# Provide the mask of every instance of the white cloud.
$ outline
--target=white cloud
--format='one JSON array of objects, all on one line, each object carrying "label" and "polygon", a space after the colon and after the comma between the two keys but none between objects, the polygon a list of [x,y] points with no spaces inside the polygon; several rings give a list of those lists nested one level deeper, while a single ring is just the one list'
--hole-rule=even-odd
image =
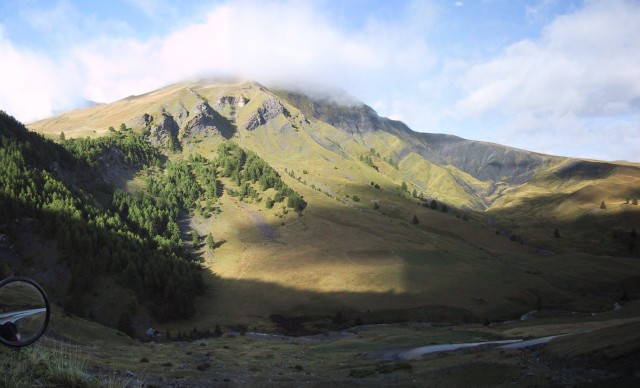
[{"label": "white cloud", "polygon": [[571,113],[580,116],[605,115],[625,113],[635,110],[633,101],[640,97],[640,42],[640,5],[622,2],[597,2],[575,14],[561,17],[546,28],[538,41],[525,40],[509,46],[501,56],[490,61],[473,66],[463,78],[462,85],[468,95],[458,104],[462,112],[480,115],[497,111],[530,111],[534,113],[560,116]]},{"label": "white cloud", "polygon": [[[501,55],[486,62],[471,66],[462,78],[461,86],[466,95],[455,106],[462,115],[480,120],[490,117],[501,119],[512,136],[535,129],[539,138],[553,139],[560,144],[569,144],[577,138],[588,139],[585,147],[610,141],[625,154],[620,157],[638,159],[638,149],[608,136],[592,136],[594,129],[587,123],[599,118],[609,118],[598,121],[601,134],[616,126],[617,118],[623,114],[631,117],[631,124],[626,126],[626,134],[635,127],[634,137],[640,137],[639,103],[640,99],[640,37],[640,4],[623,1],[597,1],[588,3],[586,7],[575,13],[559,17],[544,29],[539,39],[520,41],[506,48]],[[567,126],[573,128],[574,136],[565,136]]]},{"label": "white cloud", "polygon": [[[370,88],[397,82],[397,75],[409,79],[434,62],[433,56],[417,31],[428,21],[430,8],[411,4],[403,20],[392,22],[371,21],[357,31],[347,32],[339,28],[324,9],[316,3],[292,1],[283,2],[231,1],[214,7],[200,22],[193,23],[164,36],[146,40],[104,37],[63,47],[64,53],[57,55],[75,72],[71,73],[56,70],[63,63],[36,53],[24,54],[15,58],[13,63],[5,66],[19,67],[22,60],[34,64],[41,62],[36,76],[40,81],[26,77],[15,79],[12,88],[2,88],[0,100],[9,99],[15,89],[32,90],[38,89],[40,84],[60,79],[82,87],[65,88],[69,101],[82,97],[96,101],[107,102],[134,94],[142,93],[185,78],[209,75],[234,75],[270,84],[278,83],[292,85],[310,80],[317,84],[337,85],[356,93]],[[60,97],[53,87],[42,89],[42,102],[28,114],[7,104],[7,110],[13,111],[21,120],[29,121],[53,113],[52,102]],[[138,6],[152,12],[145,1],[133,1]]]},{"label": "white cloud", "polygon": [[[233,75],[266,83],[293,87],[303,84],[338,86],[373,105],[381,114],[404,120],[415,130],[454,133],[464,137],[497,142],[542,152],[619,159],[637,159],[638,143],[593,135],[597,131],[610,131],[626,138],[640,136],[640,53],[640,4],[620,1],[589,2],[579,11],[555,18],[537,37],[515,42],[484,62],[471,62],[473,47],[454,51],[457,57],[443,58],[429,44],[430,33],[443,33],[436,27],[447,10],[422,1],[407,2],[395,17],[366,19],[357,25],[342,23],[326,2],[228,0],[210,8],[188,24],[184,13],[171,32],[146,38],[135,38],[135,28],[119,20],[105,20],[81,15],[65,1],[42,14],[35,12],[31,24],[44,34],[51,31],[56,49],[48,52],[16,46],[0,28],[0,107],[26,123],[50,115],[59,110],[72,107],[84,98],[105,103],[134,94],[140,94],[182,79],[213,75]],[[129,0],[152,19],[158,12],[145,0]],[[66,26],[56,31],[47,23],[46,12]],[[539,12],[552,12],[553,2],[542,0]],[[463,40],[444,41],[466,47]]]},{"label": "white cloud", "polygon": [[49,115],[53,112],[72,107],[78,102],[76,94],[78,84],[69,77],[72,72],[68,65],[63,63],[57,64],[31,51],[15,47],[10,41],[5,38],[1,27],[0,30],[0,86],[0,108],[22,120],[28,120]]}]

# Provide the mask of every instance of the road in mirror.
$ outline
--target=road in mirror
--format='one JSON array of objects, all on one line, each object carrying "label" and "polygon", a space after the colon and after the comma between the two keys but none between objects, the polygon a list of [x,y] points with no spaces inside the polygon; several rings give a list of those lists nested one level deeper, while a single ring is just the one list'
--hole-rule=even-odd
[{"label": "road in mirror", "polygon": [[43,294],[33,285],[25,281],[17,280],[4,284],[0,289],[0,337],[3,342],[13,345],[17,345],[28,342],[36,336],[40,335],[43,328],[46,323],[46,304]]}]

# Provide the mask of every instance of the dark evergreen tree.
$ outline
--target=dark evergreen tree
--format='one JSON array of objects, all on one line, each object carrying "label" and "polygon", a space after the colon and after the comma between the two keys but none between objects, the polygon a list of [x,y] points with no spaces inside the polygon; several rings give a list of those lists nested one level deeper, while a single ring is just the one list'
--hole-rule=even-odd
[{"label": "dark evergreen tree", "polygon": [[209,233],[206,238],[206,244],[209,249],[214,249],[215,247],[215,242],[213,237],[211,233]]}]

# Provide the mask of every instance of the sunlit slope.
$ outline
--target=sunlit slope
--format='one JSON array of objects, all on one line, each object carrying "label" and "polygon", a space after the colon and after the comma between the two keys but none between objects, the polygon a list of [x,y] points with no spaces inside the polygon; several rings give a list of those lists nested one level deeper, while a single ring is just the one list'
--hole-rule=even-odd
[{"label": "sunlit slope", "polygon": [[220,111],[215,113],[231,115],[230,110],[234,105],[241,105],[245,99],[250,99],[255,92],[262,87],[253,83],[239,83],[235,84],[223,83],[218,84],[180,83],[138,96],[133,96],[108,104],[101,104],[86,109],[70,111],[54,117],[29,124],[30,129],[51,136],[58,136],[62,131],[68,137],[98,136],[107,132],[110,126],[116,127],[123,123],[135,127],[143,127],[150,123],[145,122],[145,114],[149,115],[155,122],[155,127],[163,123],[163,114],[171,117],[182,131],[188,128],[188,124],[194,119],[202,118],[202,114],[211,115],[210,106],[220,105]]},{"label": "sunlit slope", "polygon": [[[202,236],[211,233],[219,243],[215,250],[201,249],[210,294],[197,302],[197,326],[210,327],[218,323],[264,322],[271,314],[333,314],[339,310],[363,314],[368,311],[409,311],[425,319],[475,320],[512,318],[534,308],[538,302],[550,307],[606,309],[624,289],[637,290],[632,280],[640,271],[640,262],[606,256],[622,252],[617,246],[612,252],[606,242],[599,257],[565,251],[595,252],[583,240],[603,231],[602,219],[628,231],[637,218],[637,206],[618,204],[627,196],[640,196],[638,166],[593,162],[596,168],[574,167],[579,161],[536,154],[492,144],[475,142],[443,135],[417,134],[399,122],[378,117],[371,108],[352,102],[345,106],[280,92],[275,94],[257,83],[183,83],[110,104],[72,112],[32,124],[30,128],[55,137],[64,130],[66,137],[99,135],[122,123],[145,134],[150,142],[166,149],[168,159],[180,159],[196,152],[212,159],[220,142],[228,139],[259,155],[279,172],[286,184],[304,196],[308,204],[302,216],[282,208],[266,209],[264,202],[273,192],[265,191],[260,202],[242,201],[224,194],[219,201],[220,213],[208,219],[192,214],[185,222]],[[449,212],[428,209],[413,193],[449,205]],[[559,255],[543,257],[540,249],[550,247]],[[609,217],[602,217],[598,207],[604,199]],[[582,223],[584,214],[594,217],[593,225]],[[554,227],[561,229],[562,239],[553,238]],[[434,306],[447,306],[434,318]],[[587,224],[591,234],[582,235]],[[514,232],[519,238],[509,241]]]},{"label": "sunlit slope", "polygon": [[[561,250],[566,249],[573,249],[602,254],[616,254],[626,256],[632,256],[638,253],[633,249],[629,249],[631,231],[640,227],[640,207],[634,204],[640,196],[640,166],[628,163],[621,164],[582,160],[566,160],[558,166],[539,173],[531,180],[518,187],[514,187],[504,190],[494,203],[490,213],[500,220],[503,226],[512,230],[530,243]],[[560,237],[554,236],[555,228],[559,231]]]},{"label": "sunlit slope", "polygon": [[[350,168],[362,163],[361,157],[369,157],[372,165],[364,167],[376,170],[373,176],[399,185],[405,180],[410,192],[414,189],[428,198],[436,198],[451,205],[483,211],[489,208],[504,208],[508,204],[543,192],[566,195],[576,192],[580,185],[588,186],[590,182],[607,191],[612,198],[633,196],[635,180],[639,175],[633,164],[627,164],[626,174],[634,179],[630,181],[617,183],[612,174],[582,174],[580,169],[562,167],[581,162],[576,160],[539,154],[494,144],[467,140],[448,135],[420,133],[414,132],[402,123],[378,116],[372,109],[337,92],[321,97],[311,97],[297,92],[277,91],[273,92],[254,82],[230,83],[226,81],[176,84],[139,96],[134,96],[112,103],[70,112],[28,125],[32,129],[56,138],[63,131],[67,137],[97,136],[122,123],[145,132],[153,144],[170,145],[182,144],[188,149],[205,139],[211,144],[226,138],[233,138],[272,163],[286,167],[292,162],[302,170],[311,171],[329,161],[336,166],[343,163]],[[560,182],[554,182],[549,174],[562,170]]]},{"label": "sunlit slope", "polygon": [[[63,131],[66,137],[98,136],[107,133],[109,127],[118,127],[121,123],[145,132],[153,143],[164,145],[179,144],[183,138],[193,141],[184,145],[188,148],[205,137],[212,143],[231,136],[240,143],[254,150],[272,163],[285,166],[293,161],[300,169],[311,171],[328,159],[334,161],[333,165],[347,163],[350,168],[361,163],[359,157],[370,156],[377,169],[371,175],[372,181],[386,180],[399,186],[405,180],[410,191],[414,189],[430,198],[438,198],[450,204],[474,208],[484,208],[484,201],[478,193],[486,192],[488,185],[466,174],[460,174],[457,168],[445,167],[412,150],[417,146],[425,148],[413,138],[381,130],[375,131],[365,125],[373,125],[366,120],[359,129],[358,136],[305,113],[293,105],[256,83],[220,84],[175,84],[140,96],[133,96],[113,103],[70,112],[28,125],[31,129],[56,138]],[[350,115],[338,123],[349,123]]]},{"label": "sunlit slope", "polygon": [[[574,255],[539,256],[534,248],[511,241],[481,223],[463,220],[452,215],[427,209],[408,199],[397,199],[375,211],[357,203],[342,203],[289,178],[287,183],[304,195],[309,204],[302,217],[290,213],[282,218],[268,212],[258,204],[245,204],[226,198],[221,213],[210,221],[196,217],[191,221],[201,233],[211,232],[226,242],[213,252],[205,253],[205,266],[220,278],[212,281],[212,298],[198,302],[197,325],[206,327],[220,323],[262,324],[273,313],[292,315],[315,314],[332,316],[338,310],[355,316],[395,310],[387,317],[404,314],[422,319],[450,320],[512,319],[543,304],[546,308],[607,309],[624,289],[636,290],[634,274],[640,274],[640,263],[617,258]],[[408,221],[414,213],[421,222],[417,225]],[[273,228],[273,234],[264,235],[265,224]],[[352,187],[353,191],[359,190],[366,195],[367,187]]]}]

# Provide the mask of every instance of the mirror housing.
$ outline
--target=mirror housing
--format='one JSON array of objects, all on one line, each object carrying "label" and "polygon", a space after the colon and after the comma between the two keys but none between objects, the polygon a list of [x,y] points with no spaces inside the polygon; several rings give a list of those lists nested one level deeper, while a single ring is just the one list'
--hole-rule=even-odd
[{"label": "mirror housing", "polygon": [[50,318],[50,305],[47,297],[42,287],[33,280],[26,277],[11,277],[0,282],[0,342],[7,346],[17,348],[27,346],[38,340],[45,332],[48,326]]}]

